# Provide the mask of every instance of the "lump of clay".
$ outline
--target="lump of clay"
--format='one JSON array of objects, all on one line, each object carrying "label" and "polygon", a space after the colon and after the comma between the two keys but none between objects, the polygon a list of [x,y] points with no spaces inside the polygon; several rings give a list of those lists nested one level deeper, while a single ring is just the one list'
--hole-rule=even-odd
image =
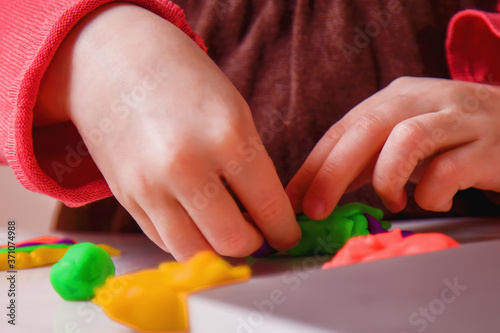
[{"label": "lump of clay", "polygon": [[436,233],[429,233],[415,234],[404,237],[400,229],[395,229],[389,232],[357,237],[350,239],[342,249],[335,255],[331,261],[324,264],[323,269],[347,265],[360,262],[364,262],[383,259],[400,256],[436,251],[459,246],[459,243],[444,234]]},{"label": "lump of clay", "polygon": [[115,268],[109,254],[103,249],[91,243],[85,242],[71,246],[63,257],[52,268],[50,274],[50,282],[57,293],[65,300],[88,300],[94,297],[94,288],[103,285],[107,278],[115,275]]},{"label": "lump of clay", "polygon": [[188,329],[188,319],[186,299],[188,294],[198,290],[232,282],[248,280],[251,274],[249,266],[242,266],[234,267],[212,252],[200,252],[186,263],[169,262],[163,263],[156,269],[143,270],[138,272],[109,278],[103,286],[96,288],[94,302],[103,308],[106,313],[113,319],[138,330],[145,331],[180,331]]},{"label": "lump of clay", "polygon": [[298,256],[325,254],[333,254],[343,247],[350,238],[369,234],[368,221],[365,214],[369,214],[374,219],[380,221],[380,228],[386,229],[390,229],[390,223],[382,220],[384,211],[356,202],[336,207],[330,216],[323,220],[317,221],[309,219],[304,213],[297,216],[297,220],[302,231],[302,237],[298,245],[286,252],[291,255]]}]

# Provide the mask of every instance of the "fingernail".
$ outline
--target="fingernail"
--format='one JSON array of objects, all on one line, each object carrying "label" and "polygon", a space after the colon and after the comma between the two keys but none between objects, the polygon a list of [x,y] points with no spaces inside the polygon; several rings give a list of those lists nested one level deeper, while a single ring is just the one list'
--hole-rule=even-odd
[{"label": "fingernail", "polygon": [[449,201],[445,203],[445,204],[441,206],[437,209],[436,210],[436,211],[441,212],[446,212],[450,210],[452,208],[453,202],[452,200]]},{"label": "fingernail", "polygon": [[394,213],[398,213],[399,212],[403,209],[399,204],[392,202],[384,201],[384,205],[386,206],[388,210]]},{"label": "fingernail", "polygon": [[398,195],[395,191],[392,198],[388,198],[380,197],[383,203],[391,212],[396,213],[401,212],[399,211],[403,210],[406,205],[406,194],[405,192],[402,188]]},{"label": "fingernail", "polygon": [[325,214],[326,204],[325,200],[321,197],[314,195],[308,195],[310,196],[306,196],[304,203],[304,209],[309,217],[315,219],[322,219]]}]

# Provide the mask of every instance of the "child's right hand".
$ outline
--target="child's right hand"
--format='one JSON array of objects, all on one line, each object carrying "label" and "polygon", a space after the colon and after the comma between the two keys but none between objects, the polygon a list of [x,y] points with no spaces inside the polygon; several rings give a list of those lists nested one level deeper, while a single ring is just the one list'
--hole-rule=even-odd
[{"label": "child's right hand", "polygon": [[[173,25],[145,9],[129,4],[111,4],[101,8],[79,23],[62,44],[46,73],[39,92],[34,124],[42,125],[72,120],[81,134],[93,158],[117,199],[133,216],[147,235],[156,243],[182,261],[202,250],[214,250],[224,256],[247,256],[260,247],[264,237],[277,249],[289,249],[299,241],[300,232],[293,210],[272,163],[253,124],[251,114],[244,100],[220,70],[190,38]],[[252,217],[254,224],[245,219],[225,186],[225,180]]]}]

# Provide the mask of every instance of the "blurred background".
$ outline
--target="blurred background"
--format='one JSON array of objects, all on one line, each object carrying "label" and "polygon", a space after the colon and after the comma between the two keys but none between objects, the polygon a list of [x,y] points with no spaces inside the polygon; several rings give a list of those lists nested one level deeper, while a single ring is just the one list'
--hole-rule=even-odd
[{"label": "blurred background", "polygon": [[0,226],[6,225],[9,220],[16,219],[17,231],[21,234],[25,231],[46,232],[50,230],[55,217],[55,213],[60,203],[56,200],[47,196],[29,191],[21,186],[10,167],[2,165],[0,169]]}]

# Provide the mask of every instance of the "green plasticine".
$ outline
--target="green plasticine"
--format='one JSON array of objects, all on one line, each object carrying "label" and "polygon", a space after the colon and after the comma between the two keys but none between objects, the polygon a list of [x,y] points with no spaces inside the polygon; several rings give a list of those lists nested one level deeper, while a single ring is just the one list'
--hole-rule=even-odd
[{"label": "green plasticine", "polygon": [[391,228],[392,224],[388,221],[383,220],[379,220],[382,228],[387,229],[385,230],[389,230]]},{"label": "green plasticine", "polygon": [[376,208],[357,202],[347,204],[340,206],[336,206],[332,214],[337,215],[348,217],[358,214],[368,214],[374,217],[380,221],[383,217],[383,210]]},{"label": "green plasticine", "polygon": [[[299,214],[296,219],[302,231],[302,237],[298,245],[286,252],[293,256],[302,256],[324,254],[333,254],[340,250],[350,238],[369,234],[368,227],[368,222],[366,218],[363,214],[368,214],[376,218],[380,221],[383,217],[383,211],[360,203],[351,203],[341,206],[337,206],[329,217],[320,221],[311,220],[304,214]],[[390,228],[390,223],[386,221],[381,222],[382,227],[386,229]]]},{"label": "green plasticine", "polygon": [[65,300],[90,300],[94,295],[94,288],[103,285],[108,277],[115,274],[115,268],[109,254],[101,248],[91,243],[86,242],[73,245],[66,253],[62,259],[51,268],[50,275],[50,281],[55,291]]},{"label": "green plasticine", "polygon": [[317,221],[311,220],[304,215],[300,215],[297,219],[302,232],[302,236],[298,244],[293,248],[285,252],[293,256],[312,255],[316,254],[333,253],[337,252],[345,243],[349,239],[353,229],[354,222],[350,219],[342,217],[330,217],[322,221]]},{"label": "green plasticine", "polygon": [[356,214],[349,217],[350,218],[354,221],[354,227],[350,237],[363,236],[365,236],[369,234],[368,227],[368,222],[366,218],[363,214]]},{"label": "green plasticine", "polygon": [[[17,247],[15,248],[15,252],[24,252],[29,253],[36,249],[43,247],[46,248],[65,248],[73,246],[73,244],[42,244],[38,245],[35,245],[23,247]],[[9,251],[8,248],[0,248],[0,253],[4,253]]]}]

